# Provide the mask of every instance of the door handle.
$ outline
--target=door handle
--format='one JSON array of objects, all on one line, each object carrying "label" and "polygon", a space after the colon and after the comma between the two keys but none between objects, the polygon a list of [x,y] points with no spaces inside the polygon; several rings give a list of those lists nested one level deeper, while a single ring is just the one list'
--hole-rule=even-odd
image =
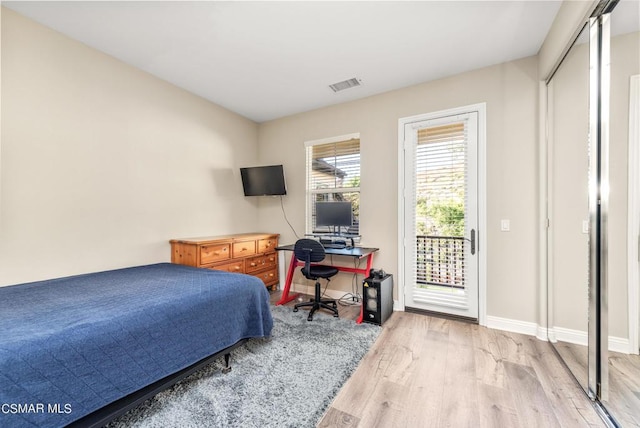
[{"label": "door handle", "polygon": [[476,233],[475,229],[471,229],[470,234],[470,250],[472,255],[475,255],[476,249]]}]

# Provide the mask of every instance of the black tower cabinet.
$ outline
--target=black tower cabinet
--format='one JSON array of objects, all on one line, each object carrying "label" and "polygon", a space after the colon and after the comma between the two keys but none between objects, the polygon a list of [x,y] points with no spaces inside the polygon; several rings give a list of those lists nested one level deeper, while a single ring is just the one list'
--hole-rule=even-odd
[{"label": "black tower cabinet", "polygon": [[364,279],[363,284],[363,321],[374,324],[381,325],[387,320],[393,311],[393,276],[389,274],[385,274],[381,276],[370,276]]}]

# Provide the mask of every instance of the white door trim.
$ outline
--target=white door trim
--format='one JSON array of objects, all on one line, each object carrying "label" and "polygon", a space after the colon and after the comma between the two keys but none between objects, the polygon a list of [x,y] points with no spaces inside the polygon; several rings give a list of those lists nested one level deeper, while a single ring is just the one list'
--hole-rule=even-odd
[{"label": "white door trim", "polygon": [[486,326],[487,310],[486,281],[487,273],[487,258],[486,187],[486,102],[436,112],[408,117],[399,119],[398,124],[398,285],[398,309],[405,311],[405,277],[404,272],[405,260],[404,253],[406,242],[404,222],[405,216],[405,199],[406,195],[405,176],[405,125],[412,122],[427,120],[435,117],[456,115],[471,112],[477,112],[478,116],[478,184],[478,233],[477,237],[478,259],[478,321],[480,325]]},{"label": "white door trim", "polygon": [[628,295],[629,344],[629,353],[638,354],[640,345],[640,246],[640,75],[633,75],[630,79],[629,118],[628,163],[628,265]]}]

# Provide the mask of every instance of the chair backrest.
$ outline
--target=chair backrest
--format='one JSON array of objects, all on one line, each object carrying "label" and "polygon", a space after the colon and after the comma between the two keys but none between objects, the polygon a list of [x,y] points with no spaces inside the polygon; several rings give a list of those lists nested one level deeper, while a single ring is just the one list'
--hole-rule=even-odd
[{"label": "chair backrest", "polygon": [[294,254],[297,259],[306,263],[319,262],[325,259],[325,250],[321,243],[315,240],[311,239],[299,239],[294,246]]}]

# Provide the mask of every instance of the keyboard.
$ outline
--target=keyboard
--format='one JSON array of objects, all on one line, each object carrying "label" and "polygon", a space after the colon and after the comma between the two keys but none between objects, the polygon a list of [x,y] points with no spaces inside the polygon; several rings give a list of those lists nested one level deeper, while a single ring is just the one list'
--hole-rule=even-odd
[{"label": "keyboard", "polygon": [[328,249],[344,249],[348,246],[344,243],[327,243],[322,245]]}]

